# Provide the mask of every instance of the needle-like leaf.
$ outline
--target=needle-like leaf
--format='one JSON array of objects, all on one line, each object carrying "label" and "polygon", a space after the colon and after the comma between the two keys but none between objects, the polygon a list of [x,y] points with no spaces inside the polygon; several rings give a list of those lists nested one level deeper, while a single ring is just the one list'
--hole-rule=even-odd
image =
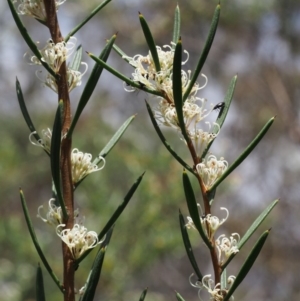
[{"label": "needle-like leaf", "polygon": [[20,188],[20,195],[22,207],[26,222],[32,241],[40,258],[49,274],[62,293],[64,292],[63,287],[57,277],[54,273],[47,260],[39,244],[32,224],[28,210],[25,198],[22,190]]},{"label": "needle-like leaf", "polygon": [[228,168],[223,174],[214,184],[209,190],[210,191],[211,191],[217,188],[219,184],[223,182],[226,177],[236,168],[240,165],[253,150],[258,144],[264,136],[266,134],[273,123],[276,117],[272,117],[265,125],[262,129],[249,145],[247,147],[244,151],[236,160],[232,165],[228,167]]},{"label": "needle-like leaf", "polygon": [[144,17],[141,13],[139,13],[139,17],[141,26],[147,43],[153,60],[155,66],[156,72],[159,72],[161,70],[160,66],[159,57],[157,51],[156,45],[154,41],[154,39],[152,35],[149,27]]}]

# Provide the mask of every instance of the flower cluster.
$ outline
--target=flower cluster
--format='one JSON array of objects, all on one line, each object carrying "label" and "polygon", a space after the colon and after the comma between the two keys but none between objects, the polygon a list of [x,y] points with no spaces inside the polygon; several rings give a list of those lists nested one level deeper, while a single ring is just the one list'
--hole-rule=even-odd
[{"label": "flower cluster", "polygon": [[[92,159],[92,155],[88,153],[84,153],[80,151],[76,148],[74,148],[71,153],[72,176],[72,180],[74,185],[79,182],[89,174],[100,170],[104,168],[105,164],[105,159],[99,155],[98,159],[98,165],[101,161],[103,166],[99,166],[91,161]],[[46,130],[42,130],[42,137],[37,142],[37,143],[33,141],[33,136],[37,132],[32,132],[29,136],[29,140],[33,145],[41,147],[50,155],[51,141],[52,133],[49,128]]]},{"label": "flower cluster", "polygon": [[[235,279],[235,276],[229,276],[227,280],[228,287],[226,287],[222,288],[220,282],[215,285],[213,279],[211,279],[211,275],[205,275],[200,282],[200,280],[199,280],[194,283],[192,282],[192,278],[195,274],[192,274],[189,280],[191,285],[196,288],[199,289],[198,292],[199,299],[202,300],[200,296],[201,291],[204,289],[208,292],[210,296],[210,300],[215,301],[222,301],[227,294]],[[234,300],[234,296],[230,296],[229,300]]]},{"label": "flower cluster", "polygon": [[50,154],[51,142],[52,135],[52,131],[48,128],[42,130],[42,138],[40,138],[37,142],[33,141],[33,136],[38,133],[36,131],[32,132],[29,136],[29,140],[33,145],[41,147],[49,154]]},{"label": "flower cluster", "polygon": [[240,237],[238,233],[232,233],[230,237],[229,238],[225,236],[225,234],[220,235],[215,241],[218,252],[219,253],[218,260],[221,265],[233,254],[235,254],[239,252],[238,245],[239,240],[240,242]]},{"label": "flower cluster", "polygon": [[74,184],[79,182],[80,181],[89,174],[100,170],[104,168],[105,163],[105,159],[103,157],[99,157],[99,158],[101,162],[102,160],[103,164],[100,168],[99,166],[91,162],[92,156],[91,154],[87,153],[80,152],[76,147],[72,151],[71,155],[72,173],[72,180]]},{"label": "flower cluster", "polygon": [[[221,207],[220,209],[225,211],[226,213],[226,217],[221,220],[216,216],[213,216],[210,214],[205,215],[200,217],[202,226],[206,231],[207,237],[210,239],[212,239],[215,233],[220,226],[227,220],[229,215],[229,211],[224,207]],[[187,219],[188,219],[188,223],[186,225],[187,228],[190,229],[195,229],[195,226],[193,221],[191,217],[188,216]]]},{"label": "flower cluster", "polygon": [[57,225],[57,234],[61,239],[68,247],[72,254],[74,259],[78,259],[86,251],[95,247],[103,241],[99,241],[97,233],[94,231],[89,231],[81,224],[75,223],[72,229],[62,229],[66,226],[63,224]]},{"label": "flower cluster", "polygon": [[[37,217],[41,219],[44,222],[55,227],[63,223],[63,218],[62,211],[60,206],[56,206],[56,200],[55,198],[51,198],[49,201],[49,209],[46,215],[46,218],[43,218],[41,214],[41,210],[43,209],[43,205],[39,206],[38,208],[38,212]],[[75,222],[80,223],[83,221],[80,219],[79,218],[79,211],[77,208],[74,212],[74,216]]]},{"label": "flower cluster", "polygon": [[43,209],[43,205],[38,207],[38,212],[37,217],[38,217],[44,221],[44,222],[49,224],[50,225],[56,226],[62,223],[62,219],[63,219],[61,207],[55,205],[55,199],[53,198],[52,197],[49,201],[49,210],[46,215],[46,218],[43,218],[41,214],[41,210]]},{"label": "flower cluster", "polygon": [[65,229],[65,224],[63,224],[63,218],[62,211],[60,206],[56,206],[54,197],[49,200],[49,209],[47,213],[45,218],[42,217],[41,212],[43,206],[39,206],[37,216],[44,222],[55,227],[57,234],[65,244],[67,244],[72,254],[74,259],[78,258],[87,250],[95,247],[103,241],[99,241],[97,233],[93,231],[88,231],[83,225],[84,221],[84,217],[81,218],[79,215],[79,211],[77,208],[74,212],[74,225],[72,229]]},{"label": "flower cluster", "polygon": [[[160,71],[156,70],[152,56],[150,52],[147,56],[137,55],[133,57],[123,56],[135,69],[131,79],[149,90],[154,90],[161,93],[162,97],[158,97],[158,105],[153,108],[155,117],[159,124],[174,128],[180,132],[180,128],[174,102],[173,91],[173,83],[172,79],[173,73],[174,47],[176,45],[172,42],[171,45],[166,45],[162,47],[156,46],[160,65]],[[200,87],[198,83],[195,83],[183,105],[183,116],[187,132],[194,145],[196,151],[199,157],[208,144],[219,134],[220,128],[218,124],[207,121],[205,122],[207,130],[201,129],[199,126],[201,121],[208,117],[214,108],[206,109],[207,99],[196,97],[197,92],[205,87],[207,83],[207,77],[203,74],[205,81],[204,85]],[[185,94],[190,83],[191,71],[187,71],[181,70],[182,93]],[[187,56],[186,60],[182,62],[182,66],[188,61],[189,55],[187,51],[183,51]],[[215,125],[217,130],[211,133],[212,125]],[[136,90],[132,88],[129,89],[125,87],[126,91],[130,92]]]},{"label": "flower cluster", "polygon": [[[55,44],[51,39],[48,40],[44,48],[39,51],[42,57],[42,61],[48,64],[51,69],[56,73],[60,70],[61,65],[73,54],[76,44],[76,38],[72,36],[67,43],[63,41]],[[67,66],[67,80],[68,84],[69,92],[73,90],[76,87],[80,86],[83,75],[87,72],[88,66],[85,62],[81,62],[85,69],[81,72],[77,70],[74,70]],[[58,91],[56,79],[49,73],[45,76],[41,70],[38,70],[36,73],[37,78],[46,86],[50,88],[57,93]],[[41,65],[41,61],[34,55],[30,57],[30,64],[37,65]]]},{"label": "flower cluster", "polygon": [[218,161],[215,156],[211,155],[209,155],[204,161],[196,165],[196,169],[202,180],[206,188],[206,189],[210,189],[213,185],[223,174],[226,170],[228,166],[228,162],[223,159],[225,158],[221,157]]},{"label": "flower cluster", "polygon": [[[22,15],[27,15],[39,20],[43,22],[45,22],[47,18],[45,9],[44,2],[43,0],[20,0],[21,3],[19,4],[17,9],[19,14]],[[58,1],[55,1],[56,8],[58,11],[58,7],[63,4],[66,0],[57,0]],[[18,1],[16,0],[12,2],[15,3]]]}]

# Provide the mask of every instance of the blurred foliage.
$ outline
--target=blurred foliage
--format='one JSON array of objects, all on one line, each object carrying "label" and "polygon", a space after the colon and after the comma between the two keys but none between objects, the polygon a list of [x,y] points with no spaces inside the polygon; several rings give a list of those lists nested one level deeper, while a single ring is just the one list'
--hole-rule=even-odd
[{"label": "blurred foliage", "polygon": [[[283,200],[265,223],[273,225],[271,236],[253,269],[235,294],[236,300],[298,300],[300,295],[298,273],[300,266],[298,258],[300,238],[299,182],[300,174],[299,130],[300,18],[300,3],[293,0],[241,1],[222,1],[221,19],[215,41],[203,71],[208,77],[208,86],[198,94],[215,104],[221,101],[232,76],[238,72],[238,81],[231,112],[213,149],[231,163],[270,117],[277,114],[275,125],[254,153],[231,175],[226,187],[222,186],[218,190],[215,207],[225,206],[232,212],[226,225],[229,234],[238,230],[242,234],[265,206],[278,196]],[[138,113],[137,117],[124,136],[107,158],[107,166],[101,171],[91,175],[79,186],[75,197],[82,214],[86,216],[88,228],[99,229],[121,201],[131,185],[142,172],[147,171],[143,182],[117,223],[105,260],[99,287],[99,300],[137,300],[145,287],[150,287],[146,300],[168,300],[174,297],[175,288],[187,300],[197,300],[197,291],[191,287],[188,281],[191,270],[181,239],[178,220],[178,207],[186,216],[187,212],[181,185],[181,168],[161,145],[150,124],[144,104],[145,93],[125,93],[121,82],[104,72],[96,93],[75,130],[74,148],[97,155],[119,126],[131,115]],[[36,267],[39,260],[31,243],[21,210],[18,189],[21,185],[25,194],[38,237],[56,273],[60,273],[61,259],[60,248],[56,234],[35,217],[39,205],[46,207],[51,196],[49,159],[42,150],[30,144],[28,138],[29,133],[19,111],[14,88],[16,74],[20,80],[28,108],[39,131],[52,125],[56,104],[55,94],[41,87],[34,75],[34,70],[21,57],[27,50],[14,26],[5,3],[1,2],[1,35],[0,49],[3,59],[0,64],[1,88],[0,148],[1,209],[0,230],[0,300],[34,301],[34,283]],[[117,43],[129,55],[147,52],[138,18],[138,10],[144,14],[159,45],[170,43],[176,1],[113,1],[76,36],[84,49],[99,54],[107,38],[118,31]],[[189,68],[196,61],[203,45],[214,8],[218,1],[197,0],[181,1],[179,3],[182,14],[182,34],[183,46],[190,54]],[[59,11],[63,30],[66,35],[99,1],[66,1]],[[204,274],[210,272],[204,249],[191,233],[198,262],[202,262]],[[34,39],[43,42],[48,39],[33,20],[23,19]],[[93,260],[87,258],[79,267],[77,288],[82,287]],[[60,300],[61,295],[44,272],[48,301]],[[112,65],[129,75],[133,70],[114,53],[109,60]],[[168,140],[184,155],[184,146],[174,134],[167,132]],[[237,269],[245,257],[247,245],[233,261]],[[70,94],[75,109],[82,88]],[[86,56],[82,59],[88,62],[91,70],[91,62]]]}]

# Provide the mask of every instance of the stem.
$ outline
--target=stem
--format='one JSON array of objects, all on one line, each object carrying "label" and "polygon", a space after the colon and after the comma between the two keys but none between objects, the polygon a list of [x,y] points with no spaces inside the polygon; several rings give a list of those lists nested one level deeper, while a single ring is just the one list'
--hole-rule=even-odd
[{"label": "stem", "polygon": [[[217,250],[215,246],[215,240],[213,236],[211,239],[211,243],[213,247],[213,248],[210,249],[210,254],[215,276],[215,284],[220,283],[221,277],[221,268],[219,264],[217,253]],[[204,210],[205,216],[206,216],[211,213],[211,209],[207,195],[207,190],[202,180],[202,179],[198,173],[196,173],[197,175],[198,182],[201,190],[204,206]],[[186,141],[194,163],[194,170],[196,170],[196,165],[200,163],[200,160],[196,152],[193,144],[191,140],[189,138],[189,141]],[[206,225],[207,231],[208,235],[209,233],[209,225]]]},{"label": "stem", "polygon": [[[71,157],[72,141],[71,137],[65,138],[71,124],[71,112],[67,76],[67,69],[65,61],[58,72],[59,76],[57,80],[58,94],[58,101],[62,100],[64,105],[64,112],[62,128],[61,159],[60,165],[61,173],[61,181],[64,201],[68,212],[68,219],[63,221],[65,228],[72,229],[74,224],[74,209],[73,186],[72,180]],[[64,274],[63,278],[65,294],[64,295],[64,301],[75,301],[74,282],[75,273],[74,266],[74,259],[68,247],[65,243],[62,243],[63,263]],[[56,14],[56,7],[55,0],[44,0],[45,7],[47,18],[47,23],[52,39],[55,44],[63,40]]]}]

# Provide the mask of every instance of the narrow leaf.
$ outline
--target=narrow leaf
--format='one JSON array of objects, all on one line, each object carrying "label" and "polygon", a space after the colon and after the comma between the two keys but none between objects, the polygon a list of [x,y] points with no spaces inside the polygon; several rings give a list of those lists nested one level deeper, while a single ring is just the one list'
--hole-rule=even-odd
[{"label": "narrow leaf", "polygon": [[137,115],[133,115],[125,121],[106,145],[101,151],[98,156],[98,158],[95,159],[93,163],[97,165],[100,161],[99,157],[103,157],[104,159],[116,144],[125,132],[128,127],[134,119],[136,116]]},{"label": "narrow leaf", "polygon": [[[217,134],[222,127],[222,125],[223,125],[230,107],[234,92],[237,79],[237,76],[234,76],[231,81],[229,85],[229,87],[226,93],[224,101],[224,106],[220,111],[220,113],[216,121],[216,123],[219,125],[214,125],[212,131],[213,134]],[[203,160],[207,154],[210,148],[214,141],[213,139],[208,145],[201,156],[202,161]]]},{"label": "narrow leaf", "polygon": [[178,40],[177,45],[176,43],[173,65],[173,79],[172,83],[173,93],[174,102],[176,110],[178,120],[178,124],[181,130],[183,136],[186,142],[190,141],[190,138],[188,136],[185,125],[183,113],[183,109],[182,88],[182,81],[181,77],[182,77],[181,71],[182,59],[182,45],[181,40]]},{"label": "narrow leaf", "polygon": [[51,277],[62,293],[64,292],[63,287],[57,277],[54,273],[47,260],[38,242],[33,226],[31,221],[26,203],[26,201],[22,190],[20,188],[20,195],[22,207],[27,225],[31,238],[38,254],[46,269]]},{"label": "narrow leaf", "polygon": [[210,191],[211,191],[217,188],[220,183],[235,169],[240,165],[253,150],[258,144],[264,136],[266,134],[273,123],[276,117],[272,117],[265,125],[259,133],[247,147],[244,151],[232,165],[228,167],[228,168],[224,173],[215,183],[210,189]]},{"label": "narrow leaf", "polygon": [[69,68],[73,70],[78,71],[80,67],[82,58],[82,47],[83,46],[79,45],[76,50],[71,63],[69,66]]},{"label": "narrow leaf", "polygon": [[36,300],[39,301],[46,301],[44,288],[44,284],[42,272],[40,265],[38,265],[36,277]]},{"label": "narrow leaf", "polygon": [[209,52],[214,39],[215,34],[217,29],[220,13],[220,9],[222,8],[218,4],[215,10],[207,39],[203,50],[201,54],[195,70],[193,74],[190,82],[188,87],[185,92],[183,97],[183,101],[185,101],[188,97],[200,73],[205,62]]},{"label": "narrow leaf", "polygon": [[[265,208],[263,212],[259,215],[249,228],[241,239],[238,243],[238,249],[241,250],[244,245],[249,239],[252,235],[266,218],[277,204],[279,200],[274,200],[269,206]],[[235,256],[237,254],[232,254],[224,264],[223,263],[222,269],[224,269]]]},{"label": "narrow leaf", "polygon": [[181,232],[185,248],[187,255],[193,268],[195,273],[200,280],[203,278],[202,273],[201,273],[196,261],[192,248],[189,237],[187,229],[182,213],[179,210],[179,217]]},{"label": "narrow leaf", "polygon": [[[124,200],[122,204],[118,206],[118,207],[106,224],[98,236],[99,242],[109,230],[115,223],[119,217],[126,207],[139,185],[142,180],[144,173],[143,173],[132,186],[124,198]],[[90,249],[84,253],[81,257],[77,259],[76,264],[78,264],[89,254],[92,249]]]},{"label": "narrow leaf", "polygon": [[258,217],[252,224],[240,241],[238,245],[238,248],[241,249],[242,247],[252,235],[259,226],[265,219],[270,213],[272,210],[277,204],[279,200],[278,199],[274,201],[258,216]]},{"label": "narrow leaf", "polygon": [[[31,133],[36,132],[35,126],[34,126],[30,116],[27,109],[24,99],[20,83],[18,80],[18,78],[16,78],[16,91],[19,104],[22,114],[27,125]],[[33,135],[38,142],[40,140],[40,136],[36,133],[33,134]]]},{"label": "narrow leaf", "polygon": [[232,285],[227,294],[224,298],[223,301],[227,301],[232,295],[236,289],[241,283],[248,273],[254,263],[262,248],[270,232],[270,230],[266,230],[261,236],[253,248],[251,252],[246,260]]},{"label": "narrow leaf", "polygon": [[183,184],[187,205],[189,210],[190,216],[192,219],[196,229],[197,229],[201,237],[209,249],[213,249],[210,242],[202,227],[200,219],[198,206],[193,189],[188,176],[186,172],[184,170],[183,175]]},{"label": "narrow leaf", "polygon": [[182,166],[193,174],[195,174],[193,168],[186,163],[182,158],[177,155],[177,154],[171,147],[162,133],[158,124],[157,123],[152,111],[149,105],[146,100],[146,104],[149,115],[152,123],[159,137],[164,145],[171,154]]},{"label": "narrow leaf", "polygon": [[81,300],[84,301],[90,301],[94,300],[94,298],[96,290],[100,277],[106,249],[108,245],[112,235],[113,229],[110,229],[108,232],[104,241],[101,245],[101,247],[95,259],[91,270],[86,284],[86,288],[83,296]]},{"label": "narrow leaf", "polygon": [[118,55],[126,61],[128,62],[130,61],[128,57],[129,57],[124,51],[115,44],[114,43],[113,48]]},{"label": "narrow leaf", "polygon": [[181,24],[180,26],[181,21],[180,10],[178,5],[177,4],[175,11],[174,21],[173,32],[173,36],[172,40],[175,45],[180,38],[180,30]]},{"label": "narrow leaf", "polygon": [[179,293],[175,291],[177,300],[180,301],[185,301],[185,300]]},{"label": "narrow leaf", "polygon": [[227,272],[225,268],[222,272],[221,277],[221,283],[220,281],[221,285],[221,289],[226,289],[227,285]]},{"label": "narrow leaf", "polygon": [[60,172],[60,164],[61,142],[62,119],[63,105],[63,101],[61,100],[60,99],[56,114],[54,122],[51,143],[51,167],[52,177],[55,187],[56,193],[57,191],[57,201],[58,201],[63,213],[64,220],[66,220],[68,215],[65,206],[62,193],[61,181]]},{"label": "narrow leaf", "polygon": [[136,88],[144,91],[151,94],[162,97],[164,95],[159,91],[150,89],[145,86],[143,86],[138,82],[136,82],[127,77],[120,73],[116,70],[111,67],[102,60],[98,58],[92,54],[91,53],[87,53],[90,57],[105,69],[115,76],[123,81],[128,85],[134,88]]},{"label": "narrow leaf", "polygon": [[139,301],[144,301],[147,294],[147,292],[148,288],[144,289],[139,299]]},{"label": "narrow leaf", "polygon": [[78,25],[73,29],[70,32],[65,38],[65,42],[67,42],[70,38],[72,36],[78,31],[94,16],[103,8],[112,0],[105,0],[96,7],[90,14],[87,18],[86,18]]},{"label": "narrow leaf", "polygon": [[152,35],[149,27],[144,17],[140,12],[139,14],[139,18],[142,29],[147,43],[153,60],[155,66],[156,72],[159,72],[161,70],[160,66],[159,57],[157,51],[156,45],[154,41],[154,39]]},{"label": "narrow leaf", "polygon": [[13,0],[7,0],[10,9],[13,17],[18,28],[23,38],[33,53],[39,60],[41,63],[45,68],[53,77],[57,79],[58,75],[52,70],[48,64],[41,60],[42,58],[41,54],[35,43],[32,40],[22,22],[16,10],[12,1]]},{"label": "narrow leaf", "polygon": [[[95,63],[94,67],[88,80],[83,91],[80,99],[73,119],[69,130],[67,136],[68,138],[72,136],[75,127],[77,123],[82,112],[90,98],[95,88],[102,73],[103,69],[104,68],[96,63]],[[99,58],[103,60],[103,61],[107,61],[109,55],[112,48],[112,46],[116,38],[115,34],[108,42],[103,50],[99,56]]]}]

